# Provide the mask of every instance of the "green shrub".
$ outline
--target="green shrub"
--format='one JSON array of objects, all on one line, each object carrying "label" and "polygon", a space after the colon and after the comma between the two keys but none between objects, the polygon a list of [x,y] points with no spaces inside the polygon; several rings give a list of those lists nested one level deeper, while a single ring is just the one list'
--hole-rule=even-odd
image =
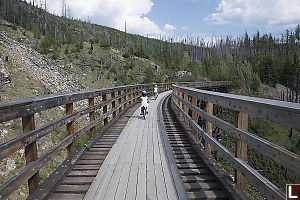
[{"label": "green shrub", "polygon": [[109,41],[105,40],[101,40],[100,45],[102,47],[110,47],[110,45]]},{"label": "green shrub", "polygon": [[130,56],[130,54],[128,53],[126,53],[122,55],[124,58],[129,58]]},{"label": "green shrub", "polygon": [[56,50],[55,49],[52,53],[51,58],[53,58],[55,60],[59,58],[59,52]]},{"label": "green shrub", "polygon": [[75,141],[75,146],[76,148],[80,147],[85,144],[90,137],[89,134],[89,132],[85,132],[85,133],[79,136]]},{"label": "green shrub", "polygon": [[64,52],[66,55],[69,54],[69,51],[68,47],[66,47]]},{"label": "green shrub", "polygon": [[40,43],[40,53],[45,54],[49,53],[49,49],[52,48],[58,47],[57,46],[57,44],[56,39],[54,35],[55,34],[49,34],[42,38],[41,42]]},{"label": "green shrub", "polygon": [[76,46],[75,50],[76,48],[76,52],[80,52],[81,50],[82,48],[83,50],[83,41],[79,41],[81,42],[77,42],[75,46]]},{"label": "green shrub", "polygon": [[16,122],[14,122],[13,124],[12,122],[11,129],[14,130],[15,130],[15,131],[20,129],[20,125]]},{"label": "green shrub", "polygon": [[17,25],[14,23],[12,27],[13,30],[17,30]]},{"label": "green shrub", "polygon": [[260,88],[261,84],[261,82],[258,74],[257,73],[253,73],[251,83],[251,89],[252,89],[257,92]]}]

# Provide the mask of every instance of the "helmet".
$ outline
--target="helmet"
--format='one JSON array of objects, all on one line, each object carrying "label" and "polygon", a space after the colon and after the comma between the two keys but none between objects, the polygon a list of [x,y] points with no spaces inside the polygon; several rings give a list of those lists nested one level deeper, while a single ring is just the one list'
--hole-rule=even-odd
[{"label": "helmet", "polygon": [[157,87],[157,85],[154,86]]},{"label": "helmet", "polygon": [[142,92],[142,94],[146,95],[144,94],[148,93],[144,90]]}]

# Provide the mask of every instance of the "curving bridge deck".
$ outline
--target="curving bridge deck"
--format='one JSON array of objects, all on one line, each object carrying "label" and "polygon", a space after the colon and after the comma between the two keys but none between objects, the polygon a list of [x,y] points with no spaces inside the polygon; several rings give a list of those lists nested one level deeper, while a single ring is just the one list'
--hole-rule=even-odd
[{"label": "curving bridge deck", "polygon": [[[285,194],[279,188],[247,163],[247,148],[249,147],[276,162],[286,169],[296,174],[300,175],[300,156],[248,132],[248,114],[275,122],[285,126],[300,129],[300,108],[299,104],[227,94],[209,91],[203,89],[223,89],[228,87],[229,82],[201,82],[193,83],[159,84],[159,91],[167,91],[160,94],[158,100],[150,99],[149,113],[144,121],[140,116],[138,100],[141,91],[146,90],[151,93],[154,84],[123,86],[91,91],[42,96],[0,103],[0,123],[22,118],[23,133],[12,139],[0,144],[0,161],[13,156],[18,151],[25,147],[26,166],[0,184],[0,199],[6,199],[28,181],[29,199],[139,199],[249,199],[242,190],[246,189],[247,181],[251,182],[267,199],[285,199]],[[36,142],[53,131],[66,125],[67,136],[55,144],[46,152],[38,156],[38,150]],[[40,127],[35,127],[35,113],[54,108],[66,105],[66,115],[50,122]],[[68,157],[50,176],[41,183],[38,172],[63,149],[67,149]],[[215,135],[220,129],[236,139],[235,154],[222,145]],[[223,120],[221,115],[217,112],[221,106],[237,113],[237,126]],[[236,170],[234,181],[221,167],[217,160],[219,156]],[[87,133],[91,136],[84,145],[75,150],[74,143],[83,133]],[[88,114],[88,122],[75,130],[74,122]],[[88,106],[84,103],[75,111],[73,105],[77,102],[88,100]],[[99,122],[105,125],[100,129],[96,129]]]},{"label": "curving bridge deck", "polygon": [[127,124],[106,158],[84,199],[119,199],[117,200],[126,199],[177,199],[177,193],[174,186],[172,177],[168,165],[161,136],[161,131],[158,124],[157,113],[158,102],[166,95],[171,93],[166,91],[166,93],[160,94],[157,100],[150,99],[149,110],[149,115],[146,116],[146,120],[143,120],[140,114],[140,109],[138,108],[130,118]]}]

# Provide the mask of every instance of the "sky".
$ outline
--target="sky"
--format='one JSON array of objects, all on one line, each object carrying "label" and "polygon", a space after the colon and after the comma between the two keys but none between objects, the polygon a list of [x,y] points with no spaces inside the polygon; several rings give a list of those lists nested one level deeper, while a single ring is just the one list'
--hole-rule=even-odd
[{"label": "sky", "polygon": [[[70,10],[70,14],[73,18],[85,20],[89,20],[94,23],[111,27],[124,31],[126,22],[127,32],[148,36],[158,35],[170,37],[174,35],[205,38],[214,37],[224,37],[228,36],[237,37],[241,37],[247,32],[251,37],[258,31],[276,36],[285,32],[286,29],[294,29],[300,22],[300,0],[47,0],[48,11],[61,15],[62,1],[65,1]],[[35,2],[43,2],[46,0],[35,0]],[[29,2],[33,0],[26,0]]]}]

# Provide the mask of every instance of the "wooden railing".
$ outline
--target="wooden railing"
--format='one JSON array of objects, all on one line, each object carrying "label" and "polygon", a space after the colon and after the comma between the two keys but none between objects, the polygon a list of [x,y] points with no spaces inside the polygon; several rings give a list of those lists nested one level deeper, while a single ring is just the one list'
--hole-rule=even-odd
[{"label": "wooden railing", "polygon": [[[300,175],[300,156],[255,135],[248,132],[248,114],[254,116],[266,119],[286,126],[292,128],[300,129],[300,104],[265,99],[235,95],[209,91],[175,85],[173,85],[173,95],[172,106],[179,115],[186,127],[191,129],[191,134],[194,141],[199,144],[199,137],[205,140],[205,149],[209,156],[212,148],[237,170],[235,179],[238,185],[245,190],[247,180],[256,186],[261,193],[269,199],[285,199],[285,194],[275,185],[247,164],[247,146],[248,146],[259,152],[286,168],[291,170]],[[237,139],[236,148],[236,155],[232,153],[216,140],[212,135],[212,127],[215,126]],[[236,126],[213,115],[213,104],[233,110],[237,112],[237,128]],[[205,131],[198,123],[199,117],[205,120]],[[202,100],[206,105],[206,110],[200,109],[198,105]]]},{"label": "wooden railing", "polygon": [[[100,132],[105,131],[107,127],[119,118],[122,113],[124,113],[125,109],[136,103],[140,96],[142,90],[146,90],[150,94],[152,93],[154,84],[145,84],[141,85],[132,85],[101,89],[97,90],[49,95],[40,96],[4,102],[0,102],[0,123],[2,123],[21,118],[23,131],[16,137],[4,143],[0,144],[0,161],[14,155],[14,153],[25,148],[25,153],[26,165],[14,175],[0,185],[0,199],[4,199],[8,197],[22,185],[28,181],[29,193],[30,195],[34,193],[39,186],[42,195],[55,186],[56,182],[69,170],[70,165],[78,160],[83,153],[101,136],[101,132],[96,134],[96,127],[99,123],[103,123],[104,125]],[[54,179],[45,185],[41,189],[40,182],[39,171],[52,159],[64,149],[66,149],[69,157],[56,169],[55,173],[52,173],[48,179]],[[60,141],[43,154],[38,157],[37,141],[56,130],[66,125],[67,136]],[[59,107],[65,105],[65,115],[48,123],[36,128],[36,122],[35,114],[40,112]],[[197,82],[193,83],[187,82],[171,83],[157,84],[160,92],[171,89],[172,84],[187,86],[206,88],[226,88],[231,84],[228,82]],[[74,144],[77,138],[88,131],[90,138],[85,145],[78,149],[75,149]],[[89,118],[89,122],[83,125],[75,131],[74,123],[85,116]],[[84,106],[74,111],[74,104],[79,102]],[[100,112],[100,116],[96,117],[95,112]]]},{"label": "wooden railing", "polygon": [[[96,124],[103,123],[104,127],[112,121],[117,119],[123,110],[136,103],[140,96],[142,90],[147,90],[150,95],[153,89],[153,84],[144,85],[130,85],[90,91],[78,92],[40,96],[29,98],[4,102],[0,102],[0,123],[22,118],[22,122],[23,132],[16,137],[0,145],[0,161],[10,156],[21,149],[25,148],[26,165],[21,170],[11,177],[0,186],[0,199],[5,199],[10,195],[28,180],[29,194],[33,194],[40,184],[39,171],[43,167],[60,152],[64,149],[67,149],[69,157],[75,151],[74,143],[77,138],[89,130],[91,138],[84,148],[88,148],[95,136],[96,130]],[[36,142],[43,137],[63,126],[66,126],[67,136],[52,147],[44,154],[38,157],[38,150]],[[46,110],[58,107],[65,105],[66,111],[66,115],[58,119],[37,128],[35,126],[35,114]],[[74,122],[87,115],[89,116],[89,122],[76,130],[74,128]],[[160,91],[171,90],[171,84],[157,84]],[[89,106],[74,111],[74,103],[79,102]],[[96,111],[101,113],[97,119],[95,113]],[[59,172],[67,171],[69,169],[64,169]]]}]

